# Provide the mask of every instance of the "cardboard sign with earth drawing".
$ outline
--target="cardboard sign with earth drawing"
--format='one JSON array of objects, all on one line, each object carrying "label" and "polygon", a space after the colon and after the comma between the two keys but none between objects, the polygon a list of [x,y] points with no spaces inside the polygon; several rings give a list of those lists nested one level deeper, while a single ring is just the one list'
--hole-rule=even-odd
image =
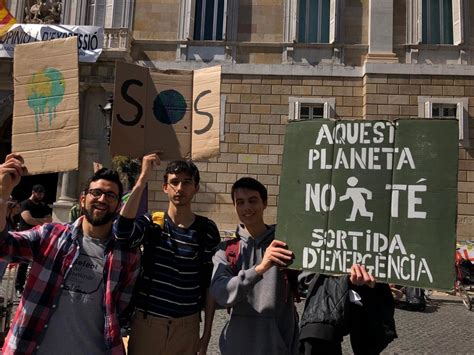
[{"label": "cardboard sign with earth drawing", "polygon": [[68,171],[78,169],[79,163],[79,79],[77,37],[19,45],[15,47],[14,72],[14,97],[12,151],[22,155],[28,168],[30,174],[35,174]]},{"label": "cardboard sign with earth drawing", "polygon": [[453,288],[456,228],[458,152],[458,124],[456,120],[416,119],[401,119],[396,121],[328,120],[294,121],[288,124],[286,132],[278,211],[277,238],[286,241],[296,255],[292,267],[330,274],[348,273],[353,262],[363,264],[379,281],[404,285],[444,290]]}]

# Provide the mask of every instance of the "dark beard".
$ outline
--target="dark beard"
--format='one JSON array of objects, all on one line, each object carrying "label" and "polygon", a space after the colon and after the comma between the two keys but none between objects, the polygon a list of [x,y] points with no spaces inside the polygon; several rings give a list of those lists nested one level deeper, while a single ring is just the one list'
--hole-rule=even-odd
[{"label": "dark beard", "polygon": [[112,220],[115,216],[115,212],[109,212],[104,215],[101,217],[94,217],[91,209],[83,209],[83,212],[86,219],[91,225],[96,226],[101,226],[106,224]]}]

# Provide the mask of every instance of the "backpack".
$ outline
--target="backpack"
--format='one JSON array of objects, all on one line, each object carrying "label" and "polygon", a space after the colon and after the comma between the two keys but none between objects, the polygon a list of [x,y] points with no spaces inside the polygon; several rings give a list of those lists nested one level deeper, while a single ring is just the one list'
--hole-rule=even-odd
[{"label": "backpack", "polygon": [[[236,276],[239,271],[237,265],[239,259],[240,251],[240,242],[241,240],[239,236],[234,236],[234,237],[226,241],[225,250],[227,260],[234,274]],[[298,303],[301,301],[300,296],[298,290],[298,282],[297,278],[300,271],[286,268],[282,269],[284,281],[285,281],[285,294],[288,294],[288,287],[290,288],[292,299],[292,301]],[[228,312],[230,313],[230,308],[228,308]],[[290,301],[288,298],[286,301]]]},{"label": "backpack", "polygon": [[414,311],[424,311],[426,308],[426,304],[425,293],[424,289],[420,288],[412,287],[406,287],[405,289],[405,293],[407,304],[408,309]]}]

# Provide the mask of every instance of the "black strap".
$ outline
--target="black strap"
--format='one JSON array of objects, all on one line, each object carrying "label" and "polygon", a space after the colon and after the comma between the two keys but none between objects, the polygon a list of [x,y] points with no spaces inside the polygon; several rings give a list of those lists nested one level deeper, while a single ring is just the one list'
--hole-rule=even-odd
[{"label": "black strap", "polygon": [[[146,295],[147,301],[144,306],[144,318],[146,318],[148,313],[148,306],[150,303],[150,298],[152,282],[151,271],[153,270],[154,260],[154,254],[158,241],[162,234],[163,229],[158,224],[152,223],[145,236],[144,241],[143,255],[142,262],[142,274],[140,279],[141,281],[139,287],[135,287],[138,293],[140,289]],[[148,272],[148,280],[144,277]]]}]

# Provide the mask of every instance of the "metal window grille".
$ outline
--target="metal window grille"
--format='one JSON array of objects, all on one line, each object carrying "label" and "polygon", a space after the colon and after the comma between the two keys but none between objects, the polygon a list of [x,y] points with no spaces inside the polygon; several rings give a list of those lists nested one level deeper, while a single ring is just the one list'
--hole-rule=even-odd
[{"label": "metal window grille", "polygon": [[300,120],[308,120],[315,119],[324,118],[324,105],[322,104],[315,105],[301,104],[300,108],[299,117]]},{"label": "metal window grille", "polygon": [[434,104],[433,102],[432,107],[432,118],[447,118],[456,119],[457,117],[457,105],[453,104]]},{"label": "metal window grille", "polygon": [[227,4],[227,0],[196,0],[195,13],[195,17],[194,40],[223,40],[224,34],[225,18],[225,11]]}]

